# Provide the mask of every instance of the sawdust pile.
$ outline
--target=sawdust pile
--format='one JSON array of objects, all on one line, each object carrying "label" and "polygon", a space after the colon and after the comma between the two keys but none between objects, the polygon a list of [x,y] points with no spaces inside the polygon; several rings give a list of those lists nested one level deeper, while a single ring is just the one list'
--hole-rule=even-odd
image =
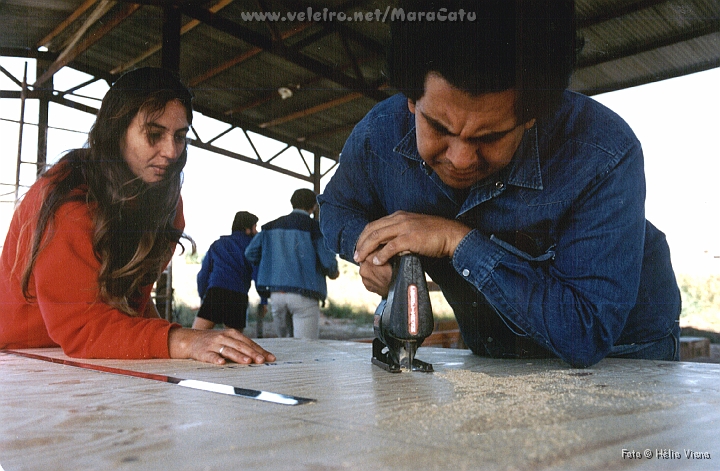
[{"label": "sawdust pile", "polygon": [[[422,397],[378,421],[380,426],[412,430],[416,439],[435,443],[427,452],[434,456],[450,450],[462,450],[453,457],[453,470],[476,469],[480,461],[485,469],[528,469],[528,462],[539,467],[555,465],[580,452],[589,452],[588,443],[604,443],[608,440],[623,440],[656,429],[664,429],[667,424],[652,417],[654,411],[662,411],[676,403],[677,398],[665,393],[657,381],[619,379],[610,373],[563,369],[533,373],[489,374],[467,370],[452,370],[434,373],[434,379],[451,382],[453,393],[433,403]],[[637,421],[627,419],[642,414],[645,420]]]},{"label": "sawdust pile", "polygon": [[450,403],[442,406],[438,412],[450,419],[457,418],[460,425],[458,431],[479,432],[502,428],[509,428],[544,425],[611,415],[623,415],[645,411],[663,409],[671,404],[670,398],[657,392],[653,384],[639,382],[622,388],[600,381],[591,373],[564,370],[509,376],[493,376],[483,373],[464,370],[454,370],[439,375],[454,384],[456,399]]}]

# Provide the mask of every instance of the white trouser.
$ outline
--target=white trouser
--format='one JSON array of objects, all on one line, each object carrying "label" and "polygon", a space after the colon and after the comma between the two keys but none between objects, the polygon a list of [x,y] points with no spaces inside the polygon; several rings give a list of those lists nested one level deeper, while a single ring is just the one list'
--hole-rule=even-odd
[{"label": "white trouser", "polygon": [[319,322],[320,310],[318,300],[295,293],[287,292],[272,292],[269,301],[276,330],[278,337],[289,337],[315,339],[319,339]]}]

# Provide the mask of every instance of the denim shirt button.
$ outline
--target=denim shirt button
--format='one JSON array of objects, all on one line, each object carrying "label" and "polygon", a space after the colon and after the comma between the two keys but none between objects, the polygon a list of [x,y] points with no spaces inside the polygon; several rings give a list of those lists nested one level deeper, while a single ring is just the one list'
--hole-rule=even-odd
[{"label": "denim shirt button", "polygon": [[501,181],[497,181],[495,184],[496,188],[498,189],[502,189],[504,187],[504,183]]},{"label": "denim shirt button", "polygon": [[470,271],[467,269],[463,269],[462,274],[464,277],[468,277],[470,275]]}]

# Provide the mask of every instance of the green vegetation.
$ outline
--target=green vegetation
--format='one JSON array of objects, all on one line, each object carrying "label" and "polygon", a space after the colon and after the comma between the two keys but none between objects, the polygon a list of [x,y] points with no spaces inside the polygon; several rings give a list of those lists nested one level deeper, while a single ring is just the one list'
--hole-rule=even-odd
[{"label": "green vegetation", "polygon": [[368,312],[365,310],[349,304],[338,304],[329,299],[325,302],[325,307],[321,309],[323,313],[327,318],[350,319],[357,325],[372,324],[374,313]]},{"label": "green vegetation", "polygon": [[185,327],[191,327],[194,321],[197,310],[193,310],[186,304],[182,302],[178,302],[175,298],[173,313],[173,321],[178,323]]},{"label": "green vegetation", "polygon": [[186,264],[191,265],[199,265],[201,264],[202,258],[198,252],[186,251],[184,255],[184,259]]},{"label": "green vegetation", "polygon": [[[195,319],[197,313],[197,309],[193,309],[184,302],[175,298],[174,303],[173,317],[172,321],[180,324],[184,327],[191,327]],[[251,304],[247,317],[248,324],[257,322],[257,304]],[[269,310],[264,318],[266,323],[272,323],[272,315]]]},{"label": "green vegetation", "polygon": [[700,315],[710,318],[717,318],[720,314],[720,275],[703,276],[678,275],[678,283],[680,287],[683,307],[681,317]]},{"label": "green vegetation", "polygon": [[[701,276],[679,275],[678,282],[681,291],[683,306],[681,317],[688,317],[706,319],[711,324],[717,323],[720,318],[720,275]],[[373,312],[369,312],[364,308],[348,303],[341,303],[328,299],[322,311],[326,317],[331,318],[352,320],[355,325],[365,325],[372,324],[373,318]],[[196,311],[183,302],[175,298],[174,321],[186,327],[190,327],[194,320]],[[431,293],[434,310],[435,320],[451,319],[453,315],[449,307],[443,304],[444,300],[440,293]],[[256,321],[257,306],[253,304],[248,314],[248,322],[252,323]],[[273,321],[269,311],[265,319],[266,324]]]},{"label": "green vegetation", "polygon": [[[349,319],[358,325],[372,323],[373,318],[373,314],[348,304],[338,304],[331,301],[327,301],[325,307],[321,310],[326,317],[341,319]],[[173,321],[178,323],[186,327],[191,327],[198,309],[193,309],[183,302],[176,299],[174,304]],[[257,321],[257,305],[254,304],[250,306],[248,314],[248,322],[251,323]],[[268,311],[265,318],[265,322],[272,322],[272,314]]]}]

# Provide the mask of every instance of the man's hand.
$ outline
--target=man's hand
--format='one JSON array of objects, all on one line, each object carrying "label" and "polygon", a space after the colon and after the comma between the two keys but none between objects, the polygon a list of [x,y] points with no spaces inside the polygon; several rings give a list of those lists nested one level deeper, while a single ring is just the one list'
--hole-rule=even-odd
[{"label": "man's hand", "polygon": [[386,265],[393,256],[403,253],[413,253],[433,258],[452,257],[457,246],[464,237],[470,232],[470,228],[457,221],[434,216],[399,211],[390,215],[369,223],[359,236],[353,260],[361,265],[362,276],[362,265],[367,262],[377,266]]},{"label": "man's hand", "polygon": [[360,263],[359,272],[363,283],[368,291],[378,294],[382,297],[387,297],[389,291],[389,287],[392,276],[392,265],[388,263],[380,265],[375,265],[369,261]]}]

